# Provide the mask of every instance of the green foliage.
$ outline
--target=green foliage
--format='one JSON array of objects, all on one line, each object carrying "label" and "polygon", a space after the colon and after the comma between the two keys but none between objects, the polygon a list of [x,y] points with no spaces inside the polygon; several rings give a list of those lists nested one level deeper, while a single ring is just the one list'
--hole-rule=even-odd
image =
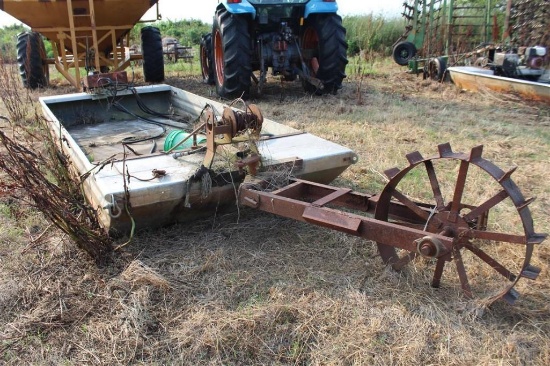
[{"label": "green foliage", "polygon": [[[188,20],[184,20],[172,21],[170,20],[157,22],[153,23],[153,26],[158,27],[163,37],[173,37],[177,39],[181,45],[187,46],[198,45],[203,34],[211,32],[211,25],[195,19]],[[132,30],[130,36],[131,42],[138,44],[140,43],[140,33],[142,28],[149,24],[138,23]]]},{"label": "green foliage", "polygon": [[0,28],[0,52],[5,62],[13,62],[16,60],[17,52],[16,48],[17,40],[17,35],[22,32],[23,32],[29,29],[22,25],[17,25],[15,24]]},{"label": "green foliage", "polygon": [[391,54],[391,47],[403,33],[405,29],[405,20],[398,18],[385,18],[381,15],[373,15],[372,13],[368,15],[352,16],[347,16],[343,18],[343,24],[347,31],[348,53],[351,56],[357,54],[362,50],[379,53],[386,55]]},{"label": "green foliage", "polygon": [[[211,32],[211,25],[204,23],[200,20],[190,19],[191,20],[167,21],[154,22],[153,25],[159,28],[163,37],[169,36],[177,38],[181,45],[188,46],[199,45],[202,34]],[[17,52],[16,48],[17,40],[17,34],[29,30],[26,26],[20,25],[12,25],[0,28],[0,52],[5,61],[12,62],[16,61]],[[139,23],[134,26],[130,33],[130,38],[131,44],[140,44],[140,32],[143,27],[150,24]],[[48,57],[53,57],[53,51],[50,41],[45,41],[46,52]]]},{"label": "green foliage", "polygon": [[[405,30],[405,23],[402,19],[396,18],[387,19],[380,15],[347,16],[343,18],[343,23],[347,30],[348,53],[353,56],[363,50],[389,55],[393,44]],[[211,32],[211,25],[195,19],[173,21],[169,20],[155,22],[151,24],[159,28],[163,37],[175,37],[182,46],[194,46],[198,45],[203,34]],[[13,25],[0,29],[0,45],[2,54],[16,59],[16,35],[21,32],[27,30],[24,26]],[[140,44],[140,29],[152,23],[137,23],[130,33],[130,44]],[[50,42],[45,41],[47,56],[53,58],[53,54]]]},{"label": "green foliage", "polygon": [[[393,45],[405,31],[406,21],[400,17],[387,18],[382,15],[376,15],[372,13],[367,15],[347,16],[343,17],[343,24],[347,31],[348,55],[352,56],[358,54],[362,51],[387,55],[391,55]],[[159,28],[163,37],[175,37],[182,46],[195,46],[199,44],[202,35],[211,31],[211,25],[195,19],[174,21],[170,20],[136,24],[130,33],[130,44],[140,44],[140,32],[143,27],[151,24]],[[27,29],[21,25],[13,25],[0,29],[0,50],[2,54],[15,58],[16,34]],[[497,17],[500,25],[506,0],[491,0],[494,7],[493,12]],[[484,6],[488,0],[458,0],[456,4],[463,5]],[[48,57],[53,57],[50,42],[45,42]]]},{"label": "green foliage", "polygon": [[49,58],[53,58],[54,56],[53,50],[51,42],[50,42],[46,39],[44,39],[44,43],[47,57]]}]

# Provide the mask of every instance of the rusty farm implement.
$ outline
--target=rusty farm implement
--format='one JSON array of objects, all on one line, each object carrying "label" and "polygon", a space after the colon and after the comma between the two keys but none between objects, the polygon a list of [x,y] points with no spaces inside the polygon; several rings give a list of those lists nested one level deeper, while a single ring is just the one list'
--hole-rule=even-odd
[{"label": "rusty farm implement", "polygon": [[[269,185],[268,180],[260,180],[242,185],[240,192],[240,202],[244,205],[282,216],[336,230],[376,242],[381,259],[397,271],[422,259],[425,266],[433,271],[431,286],[439,287],[444,276],[450,283],[457,280],[465,298],[482,298],[489,303],[501,298],[513,305],[519,294],[514,288],[520,278],[536,279],[541,269],[530,264],[534,247],[542,242],[547,235],[535,233],[529,205],[534,199],[525,199],[511,177],[514,169],[506,172],[482,157],[482,146],[475,147],[470,153],[456,153],[449,144],[438,145],[439,156],[424,158],[418,151],[407,155],[409,166],[401,170],[396,168],[386,171],[389,181],[380,194],[372,195],[296,179],[286,186],[271,190],[263,190]],[[412,187],[409,180],[424,180],[424,202],[415,201],[406,195]],[[515,210],[515,223],[498,223],[490,220],[489,212]],[[475,191],[482,190],[486,193],[480,203],[474,203],[467,195],[472,184]],[[458,172],[449,180],[443,181],[440,168]],[[444,272],[446,264],[454,262],[456,274],[453,270]],[[474,179],[468,179],[475,167]]]}]

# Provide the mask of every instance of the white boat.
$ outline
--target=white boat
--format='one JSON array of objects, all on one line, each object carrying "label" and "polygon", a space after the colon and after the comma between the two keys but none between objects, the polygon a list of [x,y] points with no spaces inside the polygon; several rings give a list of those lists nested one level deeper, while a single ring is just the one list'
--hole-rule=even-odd
[{"label": "white boat", "polygon": [[[509,93],[520,96],[523,100],[529,100],[550,103],[550,82],[533,81],[494,75],[494,70],[471,66],[458,66],[446,68],[447,69],[454,84],[463,89],[476,92],[489,90],[490,91],[502,93]],[[547,80],[547,77],[540,77],[539,80]],[[548,69],[546,73],[550,73]]]},{"label": "white boat", "polygon": [[[169,137],[184,131],[190,131],[206,108],[213,111],[210,116],[221,115],[228,107],[222,104],[168,85],[154,85],[119,91],[106,96],[82,93],[43,97],[39,99],[50,129],[59,147],[70,158],[73,174],[82,178],[84,195],[97,213],[103,227],[110,232],[127,231],[133,225],[138,228],[153,227],[184,221],[192,217],[213,212],[225,204],[236,204],[237,187],[253,169],[242,154],[254,144],[260,157],[262,170],[279,170],[281,174],[328,184],[358,159],[352,150],[318,137],[264,118],[257,141],[253,143],[245,138],[235,138],[234,143],[224,145],[218,132],[205,136],[212,139],[203,144],[178,150],[175,141],[168,141]],[[212,144],[218,144],[215,157],[209,161]],[[242,115],[243,111],[231,107],[235,114]]]}]

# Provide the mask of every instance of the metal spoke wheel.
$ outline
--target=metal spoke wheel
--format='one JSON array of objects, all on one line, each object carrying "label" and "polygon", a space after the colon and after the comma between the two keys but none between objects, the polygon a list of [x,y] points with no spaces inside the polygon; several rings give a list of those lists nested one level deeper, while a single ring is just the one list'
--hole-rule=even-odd
[{"label": "metal spoke wheel", "polygon": [[[409,166],[401,170],[396,168],[386,171],[389,181],[380,195],[375,212],[375,219],[395,222],[392,218],[392,213],[398,210],[411,220],[401,220],[396,223],[425,231],[428,239],[430,234],[439,234],[453,239],[452,247],[447,251],[439,251],[433,240],[417,240],[415,252],[397,249],[389,243],[378,243],[379,252],[384,262],[399,270],[412,265],[417,271],[424,271],[431,279],[432,286],[461,291],[466,298],[478,298],[489,304],[501,298],[512,304],[519,297],[514,288],[520,278],[536,279],[540,270],[529,263],[535,245],[540,244],[547,235],[534,233],[532,217],[528,206],[534,199],[525,199],[510,176],[515,169],[505,172],[492,163],[482,157],[482,145],[473,149],[469,154],[453,152],[449,144],[438,145],[439,156],[425,159],[418,151],[407,155]],[[445,265],[452,261],[455,266]]]}]

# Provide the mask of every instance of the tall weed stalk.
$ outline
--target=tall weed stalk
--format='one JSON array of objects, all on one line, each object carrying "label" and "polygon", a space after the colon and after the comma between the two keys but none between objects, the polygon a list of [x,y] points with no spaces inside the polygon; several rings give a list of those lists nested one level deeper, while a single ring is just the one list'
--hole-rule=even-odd
[{"label": "tall weed stalk", "polygon": [[17,66],[7,62],[2,58],[0,58],[0,97],[8,115],[6,119],[13,125],[17,125],[24,124],[34,108],[34,103],[28,92],[21,90],[21,82],[17,72]]}]

